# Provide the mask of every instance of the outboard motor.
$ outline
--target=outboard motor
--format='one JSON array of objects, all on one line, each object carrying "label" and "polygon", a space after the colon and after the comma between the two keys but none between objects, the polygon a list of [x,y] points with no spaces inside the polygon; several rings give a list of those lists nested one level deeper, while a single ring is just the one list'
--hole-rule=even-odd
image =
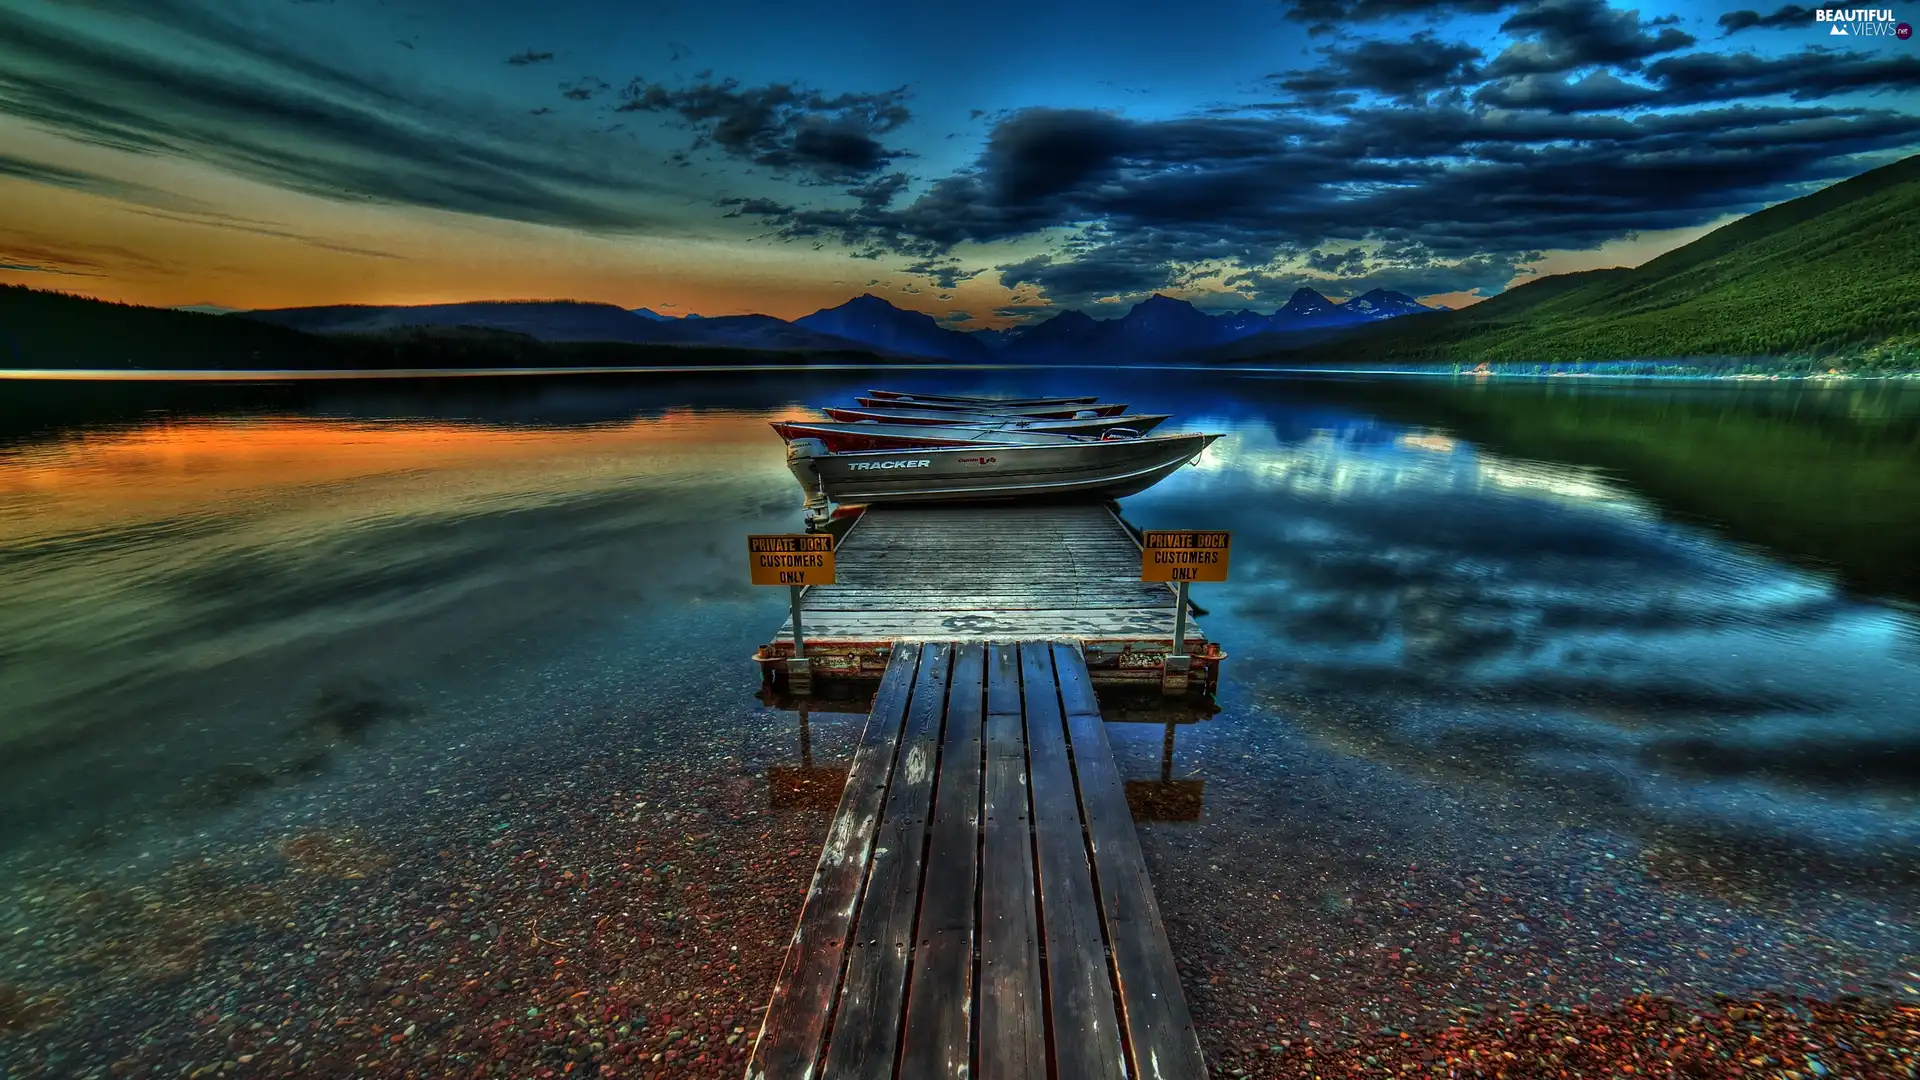
[{"label": "outboard motor", "polygon": [[829,452],[824,442],[813,437],[791,440],[787,445],[787,462],[790,470],[807,494],[804,513],[805,528],[810,532],[824,528],[830,519],[830,503],[813,459],[827,456]]}]

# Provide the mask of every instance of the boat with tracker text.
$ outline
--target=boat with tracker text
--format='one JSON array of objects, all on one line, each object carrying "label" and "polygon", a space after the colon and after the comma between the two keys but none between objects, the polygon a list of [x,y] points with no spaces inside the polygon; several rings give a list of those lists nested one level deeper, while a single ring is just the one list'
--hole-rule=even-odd
[{"label": "boat with tracker text", "polygon": [[807,493],[806,519],[809,527],[818,528],[830,518],[832,503],[872,504],[1048,498],[1116,499],[1143,491],[1197,458],[1220,435],[1199,433],[1078,441],[1063,445],[984,445],[882,449],[835,453],[820,439],[796,438],[787,444],[787,465]]}]

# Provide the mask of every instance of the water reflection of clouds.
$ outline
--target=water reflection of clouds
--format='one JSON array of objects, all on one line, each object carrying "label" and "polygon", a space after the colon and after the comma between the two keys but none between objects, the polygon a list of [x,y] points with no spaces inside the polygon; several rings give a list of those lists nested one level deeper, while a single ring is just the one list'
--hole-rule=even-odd
[{"label": "water reflection of clouds", "polygon": [[1265,489],[1280,489],[1304,496],[1320,495],[1343,497],[1415,489],[1425,492],[1509,492],[1590,504],[1624,512],[1645,512],[1642,503],[1596,470],[1498,457],[1439,433],[1365,423],[1342,427],[1316,427],[1303,432],[1282,433],[1269,424],[1237,423],[1200,464],[1200,472]]},{"label": "water reflection of clouds", "polygon": [[1784,834],[1817,847],[1920,843],[1920,668],[1912,654],[1913,616],[1888,607],[1846,599],[1829,581],[1727,543],[1710,531],[1665,519],[1653,505],[1597,470],[1504,458],[1441,434],[1324,413],[1288,417],[1284,410],[1270,420],[1210,421],[1229,430],[1200,468],[1129,503],[1129,515],[1151,528],[1189,522],[1236,530],[1234,582],[1200,593],[1209,633],[1228,644],[1257,698],[1334,746],[1471,785],[1559,790],[1597,815],[1639,826]]}]

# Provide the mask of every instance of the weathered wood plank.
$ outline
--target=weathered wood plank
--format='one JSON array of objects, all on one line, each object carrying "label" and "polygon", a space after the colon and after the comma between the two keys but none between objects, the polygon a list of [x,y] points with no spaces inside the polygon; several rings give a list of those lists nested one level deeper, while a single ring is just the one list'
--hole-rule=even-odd
[{"label": "weathered wood plank", "polygon": [[[1022,635],[1036,638],[1071,637],[1082,640],[1110,638],[1170,641],[1174,628],[1174,611],[1122,608],[983,610],[832,612],[804,615],[807,640],[885,641],[891,638],[959,640],[1001,640]],[[1187,641],[1197,645],[1208,639],[1190,620]],[[792,628],[789,620],[777,639],[789,638]]]},{"label": "weathered wood plank", "polygon": [[[1017,606],[1031,606],[1032,599],[1083,592],[1110,598],[1112,602],[1144,607],[1174,607],[1174,594],[1151,583],[1129,584],[1123,578],[1063,573],[1056,578],[1011,580],[943,581],[929,574],[907,575],[887,582],[851,583],[817,587],[819,591],[810,595],[814,607],[821,608],[848,604],[854,600],[900,593],[962,598],[983,598],[1011,594],[1027,601]],[[988,607],[996,605],[984,599],[974,599],[963,606]],[[1051,606],[1076,606],[1057,601]]]},{"label": "weathered wood plank", "polygon": [[1014,592],[948,596],[936,594],[901,591],[867,596],[861,603],[831,607],[824,605],[802,612],[808,626],[840,615],[879,611],[908,611],[946,616],[991,611],[1051,612],[1064,610],[1153,611],[1170,620],[1173,614],[1173,608],[1157,608],[1130,602],[1126,598],[1093,592],[1063,590],[1041,594]]},{"label": "weathered wood plank", "polygon": [[[1206,1071],[1084,660],[1074,643],[1032,640],[1036,623],[1053,619],[1071,627],[1055,639],[1150,641],[1171,631],[1172,610],[1096,609],[1042,612],[953,608],[923,612],[823,613],[846,622],[851,640],[896,642],[749,1068],[748,1079],[942,1077],[1205,1078]],[[924,646],[898,631],[910,614],[929,631]],[[983,644],[1019,635],[1023,645]]]},{"label": "weathered wood plank", "polygon": [[1141,587],[1152,583],[1131,584],[1122,579],[1064,573],[1053,579],[996,580],[984,579],[972,583],[958,582],[947,585],[904,575],[898,580],[883,584],[823,586],[813,598],[815,608],[825,608],[857,598],[882,597],[895,594],[950,596],[967,601],[967,607],[997,607],[990,598],[1009,595],[1020,598],[1027,607],[1034,598],[1086,594],[1142,606],[1173,606],[1171,594],[1163,589]]},{"label": "weathered wood plank", "polygon": [[1129,581],[1129,567],[1054,567],[1040,571],[1033,569],[1019,573],[984,573],[977,578],[970,575],[933,575],[930,568],[905,565],[882,578],[877,574],[860,581],[850,575],[832,584],[819,584],[809,595],[816,601],[895,588],[915,588],[935,584],[941,591],[966,593],[972,584],[988,589],[1043,584],[1078,584],[1082,582],[1098,582],[1102,588],[1171,600],[1174,593],[1161,582],[1140,579],[1140,562],[1134,560]]},{"label": "weathered wood plank", "polygon": [[878,817],[888,789],[920,659],[920,646],[907,642],[896,647],[881,682],[853,762],[834,823],[823,850],[746,1075],[755,1080],[795,1080],[813,1075],[823,1049],[826,1021],[842,975],[846,944],[871,858]]},{"label": "weathered wood plank", "polygon": [[[959,586],[971,580],[1023,583],[1078,577],[1076,564],[1066,559],[1064,553],[1078,549],[1092,560],[1083,567],[1093,576],[1126,584],[1127,563],[1102,558],[1098,547],[1115,539],[1094,537],[1082,541],[1062,542],[1060,562],[992,567],[982,564],[986,551],[991,550],[996,558],[1010,554],[989,537],[978,539],[967,548],[950,551],[936,547],[915,545],[911,549],[886,556],[856,552],[842,553],[862,556],[854,575],[839,577],[835,584],[816,586],[823,592],[885,586],[891,583],[912,583],[920,578],[912,556],[932,551],[955,560],[954,565],[937,579]],[[1144,592],[1158,592],[1160,583],[1142,582],[1135,577],[1132,583]],[[978,568],[978,577],[964,572],[969,565]],[[1130,560],[1137,576],[1138,559]]]},{"label": "weathered wood plank", "polygon": [[[1003,616],[1021,619],[1033,617],[1084,618],[1115,622],[1130,620],[1150,621],[1166,625],[1170,634],[1175,612],[1170,608],[1134,607],[1129,606],[1079,607],[1068,605],[1058,607],[972,608],[956,605],[942,608],[918,607],[883,608],[874,610],[834,610],[803,613],[810,636],[815,625],[848,624],[885,624],[889,619],[906,618],[921,621],[943,618],[965,619]],[[1006,640],[1008,636],[1003,634],[995,640]]]},{"label": "weathered wood plank", "polygon": [[[836,584],[807,588],[802,606],[808,642],[911,640],[975,641],[1048,638],[1133,640],[1154,643],[1171,637],[1177,600],[1171,585],[1138,581],[1139,545],[1108,507],[1092,504],[870,508],[840,543]],[[1189,620],[1189,653],[1205,644],[1205,634]],[[784,621],[777,638],[791,637],[791,621]]]},{"label": "weathered wood plank", "polygon": [[986,743],[986,801],[982,855],[979,1032],[979,1075],[982,1080],[1031,1080],[1046,1077],[1044,1006],[1035,897],[1032,840],[1026,777],[1026,744],[1022,715],[1019,650],[1015,645],[988,645]]},{"label": "weathered wood plank", "polygon": [[959,574],[930,574],[931,567],[914,568],[906,563],[883,576],[875,574],[863,575],[864,580],[848,577],[839,579],[835,584],[815,586],[815,599],[836,594],[892,587],[909,587],[930,579],[955,590],[963,590],[968,583],[1021,585],[1089,579],[1107,583],[1146,595],[1170,596],[1172,591],[1164,588],[1164,583],[1138,581],[1138,561],[1130,560],[1133,578],[1129,580],[1127,566],[1093,566],[1077,568],[1068,564],[1042,569],[1011,570],[999,573],[985,572],[978,576]]},{"label": "weathered wood plank", "polygon": [[1140,847],[1136,828],[1083,660],[1072,647],[1055,642],[1052,651],[1071,744],[1081,809],[1093,855],[1094,875],[1107,937],[1110,943],[1133,1075],[1171,1080],[1204,1080],[1207,1072]]},{"label": "weathered wood plank", "polygon": [[923,854],[953,650],[947,643],[924,646],[893,778],[875,838],[872,858],[822,1076],[851,1079],[892,1077],[922,877]]},{"label": "weathered wood plank", "polygon": [[974,642],[955,648],[927,861],[915,936],[916,943],[907,998],[900,1076],[918,1078],[964,1078],[970,1074],[981,805],[985,646]]},{"label": "weathered wood plank", "polygon": [[1032,814],[1036,831],[1040,916],[1042,921],[1050,1023],[1057,1076],[1085,1080],[1120,1079],[1126,1075],[1103,927],[1082,828],[1051,649],[1047,642],[1025,642],[1020,645],[1024,708],[1027,728]]}]

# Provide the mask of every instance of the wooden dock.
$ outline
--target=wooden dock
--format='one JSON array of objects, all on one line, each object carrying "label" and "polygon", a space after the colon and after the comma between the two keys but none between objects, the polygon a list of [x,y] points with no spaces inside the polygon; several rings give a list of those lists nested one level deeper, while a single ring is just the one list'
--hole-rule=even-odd
[{"label": "wooden dock", "polygon": [[749,1080],[982,1077],[986,1080],[1101,1080],[1203,1078],[1206,1072],[1085,662],[1075,644],[1057,641],[996,642],[907,639],[893,646],[747,1073]]},{"label": "wooden dock", "polygon": [[[802,594],[802,626],[813,679],[878,679],[896,642],[1052,639],[1076,643],[1094,682],[1155,683],[1166,679],[1175,628],[1176,594],[1171,585],[1140,581],[1140,543],[1108,503],[868,508],[836,543],[837,583],[807,587]],[[1190,619],[1184,632],[1191,668],[1178,681],[1181,687],[1210,692],[1225,653]],[[793,652],[791,616],[756,655],[768,683],[778,683]]]}]

